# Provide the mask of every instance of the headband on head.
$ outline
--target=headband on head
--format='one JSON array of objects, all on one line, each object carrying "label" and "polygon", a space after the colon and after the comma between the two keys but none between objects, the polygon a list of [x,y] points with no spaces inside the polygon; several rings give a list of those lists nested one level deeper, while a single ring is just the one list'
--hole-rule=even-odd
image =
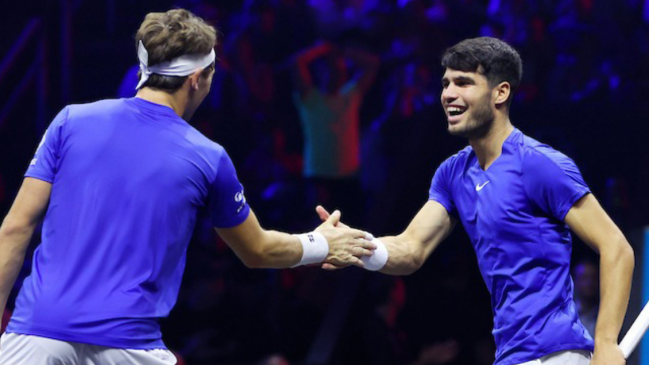
[{"label": "headband on head", "polygon": [[148,66],[148,52],[140,39],[138,47],[138,55],[140,66],[141,76],[135,90],[139,90],[148,79],[151,74],[157,74],[167,76],[178,76],[182,77],[190,75],[195,72],[208,66],[215,61],[215,52],[213,48],[208,55],[183,55],[174,59],[151,66]]}]

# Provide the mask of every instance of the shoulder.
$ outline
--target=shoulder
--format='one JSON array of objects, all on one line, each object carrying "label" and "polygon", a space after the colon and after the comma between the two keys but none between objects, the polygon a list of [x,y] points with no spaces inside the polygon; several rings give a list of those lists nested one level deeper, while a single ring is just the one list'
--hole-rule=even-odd
[{"label": "shoulder", "polygon": [[555,186],[564,184],[568,185],[583,186],[587,186],[578,167],[572,159],[564,154],[545,144],[539,142],[527,136],[524,141],[525,145],[521,149],[522,155],[521,160],[523,181],[529,186],[544,187]]},{"label": "shoulder", "polygon": [[95,119],[99,116],[104,117],[111,114],[111,111],[115,109],[120,103],[120,100],[114,100],[103,100],[95,102],[82,104],[72,104],[68,105],[62,109],[51,123],[50,128],[55,127],[61,127],[65,126],[68,128],[79,121]]},{"label": "shoulder", "polygon": [[451,156],[444,161],[442,163],[439,168],[447,170],[455,170],[464,166],[470,158],[473,153],[473,150],[471,146],[468,146],[463,149],[459,151],[455,154]]},{"label": "shoulder", "polygon": [[530,170],[540,172],[563,171],[568,173],[578,171],[575,163],[571,158],[559,151],[546,144],[540,142],[528,136],[523,136],[521,143],[521,154],[523,171]]},{"label": "shoulder", "polygon": [[90,103],[78,104],[73,104],[69,105],[64,109],[66,121],[69,127],[73,129],[86,127],[87,123],[96,124],[96,122],[110,120],[121,120],[123,113],[127,106],[123,99],[107,99]]},{"label": "shoulder", "polygon": [[438,184],[442,183],[451,184],[453,179],[461,174],[466,168],[467,163],[473,154],[473,150],[469,145],[467,147],[443,161],[437,169],[433,178],[433,183]]},{"label": "shoulder", "polygon": [[223,146],[207,137],[197,130],[197,129],[190,125],[189,124],[187,130],[184,136],[185,140],[191,144],[196,150],[204,154],[208,154],[214,157],[219,157],[225,153],[225,150]]},{"label": "shoulder", "polygon": [[98,113],[108,113],[126,106],[124,100],[125,99],[107,99],[90,103],[78,104],[72,104],[67,106],[68,114],[71,117],[82,117],[91,115],[95,115]]}]

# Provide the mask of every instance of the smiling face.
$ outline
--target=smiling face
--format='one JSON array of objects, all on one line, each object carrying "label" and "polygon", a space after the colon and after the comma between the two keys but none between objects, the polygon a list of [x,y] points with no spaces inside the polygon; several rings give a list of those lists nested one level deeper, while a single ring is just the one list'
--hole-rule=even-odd
[{"label": "smiling face", "polygon": [[494,89],[490,87],[487,78],[478,72],[465,72],[447,68],[442,80],[441,103],[448,119],[448,130],[451,135],[459,136],[471,139],[483,136],[488,132],[495,118],[494,110],[495,106],[494,99]]}]

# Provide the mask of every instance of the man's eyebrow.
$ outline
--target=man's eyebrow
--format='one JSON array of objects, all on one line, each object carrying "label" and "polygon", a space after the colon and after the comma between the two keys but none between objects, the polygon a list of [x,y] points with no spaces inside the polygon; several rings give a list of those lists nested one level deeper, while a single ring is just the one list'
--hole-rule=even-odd
[{"label": "man's eyebrow", "polygon": [[448,79],[452,79],[455,83],[461,82],[469,84],[475,84],[475,79],[469,76],[457,76],[449,78],[448,76],[444,76],[441,80],[442,85],[443,84],[448,83],[451,81]]},{"label": "man's eyebrow", "polygon": [[474,78],[467,76],[458,76],[453,78],[455,82],[460,82],[471,83],[471,84],[475,83],[475,82]]}]

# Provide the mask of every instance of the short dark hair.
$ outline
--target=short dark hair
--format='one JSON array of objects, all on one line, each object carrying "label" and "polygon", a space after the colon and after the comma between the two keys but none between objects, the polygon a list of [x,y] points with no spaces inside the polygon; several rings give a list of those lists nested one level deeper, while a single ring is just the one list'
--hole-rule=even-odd
[{"label": "short dark hair", "polygon": [[[184,9],[175,9],[162,13],[151,13],[147,14],[136,35],[136,51],[140,41],[142,41],[149,54],[148,67],[171,60],[182,55],[207,54],[215,47],[217,40],[217,34],[214,27],[206,23],[203,19]],[[173,93],[181,88],[188,76],[170,76],[152,74],[143,86]],[[213,63],[204,70],[209,71],[215,67]]]},{"label": "short dark hair", "polygon": [[486,77],[491,87],[497,84],[505,81],[509,83],[512,91],[507,101],[507,105],[510,105],[514,93],[520,84],[523,72],[522,61],[517,51],[504,41],[490,37],[480,37],[465,40],[447,49],[442,58],[441,64],[443,67],[465,72],[478,72]]}]

